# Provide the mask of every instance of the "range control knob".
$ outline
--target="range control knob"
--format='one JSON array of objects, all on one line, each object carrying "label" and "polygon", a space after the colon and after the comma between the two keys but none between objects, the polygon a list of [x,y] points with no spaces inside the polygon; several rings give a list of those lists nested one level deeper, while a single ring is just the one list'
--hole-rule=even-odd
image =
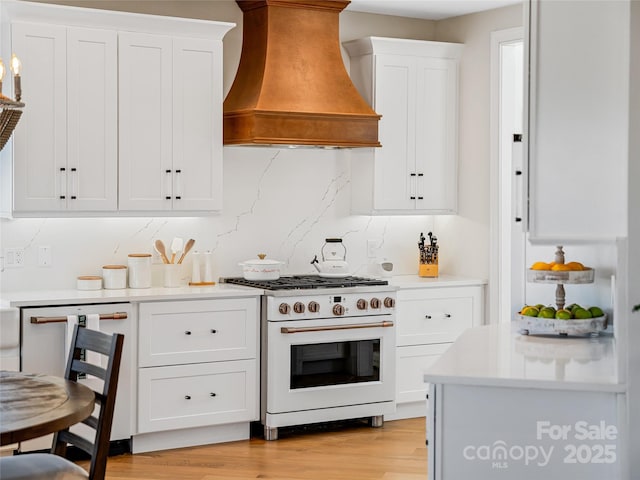
[{"label": "range control knob", "polygon": [[319,303],[314,301],[312,301],[308,304],[308,308],[309,312],[313,313],[317,313],[319,311],[320,307]]},{"label": "range control knob", "polygon": [[379,309],[380,307],[380,300],[377,298],[373,298],[370,300],[370,304],[371,308],[375,309]]},{"label": "range control knob", "polygon": [[363,299],[358,299],[356,305],[358,310],[366,310],[368,305],[368,304],[367,300]]},{"label": "range control knob", "polygon": [[285,303],[281,303],[279,306],[279,310],[278,308],[280,314],[286,315],[290,313],[290,308],[289,304]]},{"label": "range control knob", "polygon": [[341,316],[344,314],[345,310],[344,306],[340,305],[341,304],[337,304],[333,306],[333,314],[337,316]]},{"label": "range control knob", "polygon": [[294,312],[299,314],[304,313],[305,309],[305,307],[304,303],[300,302],[296,302],[293,307]]},{"label": "range control knob", "polygon": [[386,297],[383,302],[385,307],[388,308],[393,308],[395,305],[395,299],[391,297]]}]

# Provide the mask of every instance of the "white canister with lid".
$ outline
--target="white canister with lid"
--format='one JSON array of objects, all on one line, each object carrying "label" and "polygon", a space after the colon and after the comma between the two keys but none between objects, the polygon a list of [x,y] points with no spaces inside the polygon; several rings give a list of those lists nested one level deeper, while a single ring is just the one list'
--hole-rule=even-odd
[{"label": "white canister with lid", "polygon": [[151,254],[143,253],[128,254],[129,284],[129,288],[151,288]]},{"label": "white canister with lid", "polygon": [[127,285],[127,266],[123,265],[105,265],[102,267],[103,279],[103,284],[105,289],[125,289]]}]

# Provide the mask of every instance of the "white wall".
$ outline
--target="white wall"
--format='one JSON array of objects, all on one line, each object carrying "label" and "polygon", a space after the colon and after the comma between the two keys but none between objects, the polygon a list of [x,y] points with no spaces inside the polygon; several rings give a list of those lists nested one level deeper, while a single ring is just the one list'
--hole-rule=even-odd
[{"label": "white wall", "polygon": [[523,17],[521,4],[509,7],[439,21],[436,25],[435,39],[442,41],[465,43],[460,67],[459,168],[459,215],[450,217],[438,217],[435,222],[439,240],[446,250],[453,254],[445,266],[448,271],[455,274],[488,277],[489,265],[489,229],[490,115],[490,40],[492,31],[522,26]]},{"label": "white wall", "polygon": [[[196,239],[196,250],[213,250],[215,276],[241,275],[237,263],[262,253],[287,262],[287,273],[312,273],[310,261],[320,250],[327,236],[343,237],[348,253],[348,260],[355,274],[367,275],[369,266],[366,251],[367,239],[383,239],[380,255],[396,263],[396,274],[417,273],[417,243],[420,232],[434,231],[441,245],[440,272],[483,278],[488,277],[489,63],[489,39],[491,31],[521,25],[521,8],[517,6],[436,23],[429,21],[347,12],[341,15],[341,41],[368,35],[464,42],[466,46],[461,70],[460,133],[460,215],[451,217],[406,216],[375,217],[350,215],[349,151],[337,151],[226,147],[224,165],[224,211],[218,216],[194,218],[140,217],[136,218],[18,219],[0,221],[0,247],[25,247],[26,265],[20,269],[4,269],[0,274],[0,292],[48,288],[74,288],[77,274],[98,274],[103,264],[126,263],[127,253],[150,252],[153,240],[159,238],[169,243],[174,236]],[[224,89],[228,92],[238,64],[241,42],[241,12],[234,2],[169,1],[165,2],[66,1],[57,3],[236,22],[238,27],[225,36]],[[36,267],[37,246],[51,246],[53,254],[52,268]],[[190,266],[186,263],[184,277],[188,279]]]}]

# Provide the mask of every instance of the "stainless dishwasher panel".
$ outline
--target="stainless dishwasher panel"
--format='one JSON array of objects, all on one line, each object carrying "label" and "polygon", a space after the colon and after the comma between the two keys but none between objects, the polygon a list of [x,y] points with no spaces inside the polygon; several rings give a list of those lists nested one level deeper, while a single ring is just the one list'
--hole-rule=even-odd
[{"label": "stainless dishwasher panel", "polygon": [[[132,325],[132,306],[126,302],[117,304],[79,305],[60,307],[37,307],[21,309],[22,338],[20,351],[21,357],[21,371],[26,372],[64,376],[67,355],[65,343],[67,331],[67,316],[79,317],[97,313],[104,317],[111,317],[115,312],[125,315],[116,315],[117,319],[100,319],[99,330],[108,333],[123,333],[125,337],[119,377],[116,403],[112,427],[111,440],[128,440],[131,436],[133,398],[132,393],[133,362],[132,353],[133,332]],[[49,435],[41,438],[21,443],[20,450],[24,452],[50,448],[53,436]],[[36,318],[39,323],[33,323]]]}]

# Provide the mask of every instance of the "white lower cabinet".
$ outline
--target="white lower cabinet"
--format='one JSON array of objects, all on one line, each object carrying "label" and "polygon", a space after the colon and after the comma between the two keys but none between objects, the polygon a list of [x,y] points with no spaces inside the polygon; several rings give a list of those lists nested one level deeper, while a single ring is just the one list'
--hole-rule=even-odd
[{"label": "white lower cabinet", "polygon": [[484,298],[484,285],[480,281],[475,285],[468,282],[460,286],[444,281],[440,287],[437,281],[430,283],[401,285],[397,295],[396,317],[397,321],[396,384],[396,413],[384,417],[389,420],[424,416],[426,411],[426,400],[428,385],[423,382],[424,371],[440,357],[465,329],[483,324]]},{"label": "white lower cabinet", "polygon": [[140,432],[148,432],[254,420],[257,419],[257,407],[256,362],[252,359],[235,361],[161,367],[141,369],[139,373],[139,410],[138,423]]},{"label": "white lower cabinet", "polygon": [[249,438],[249,422],[259,419],[259,318],[258,297],[141,303],[139,308],[137,432],[133,439],[133,453],[200,444]]}]

